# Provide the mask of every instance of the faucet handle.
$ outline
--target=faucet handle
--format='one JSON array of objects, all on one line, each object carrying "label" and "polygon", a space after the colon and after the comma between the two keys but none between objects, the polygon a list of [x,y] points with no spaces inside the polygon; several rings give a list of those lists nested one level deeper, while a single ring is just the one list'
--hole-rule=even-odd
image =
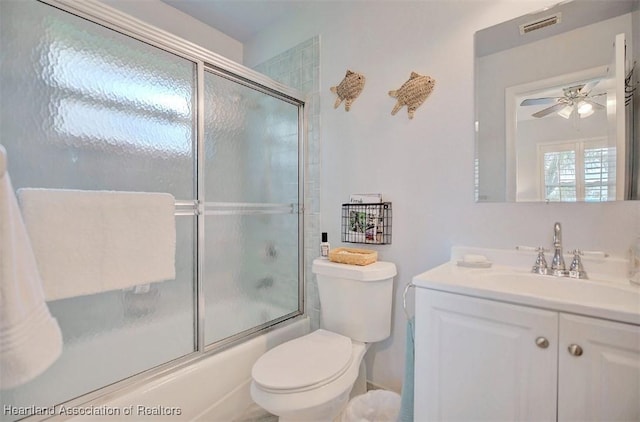
[{"label": "faucet handle", "polygon": [[574,255],[569,269],[569,277],[573,278],[582,279],[588,279],[587,274],[583,266],[581,259],[581,255],[583,255],[582,251],[578,249],[574,249],[574,250],[570,252]]},{"label": "faucet handle", "polygon": [[542,275],[546,275],[548,270],[547,263],[544,254],[544,252],[549,250],[543,247],[539,247],[535,249],[538,253],[535,263],[532,268],[531,272]]}]

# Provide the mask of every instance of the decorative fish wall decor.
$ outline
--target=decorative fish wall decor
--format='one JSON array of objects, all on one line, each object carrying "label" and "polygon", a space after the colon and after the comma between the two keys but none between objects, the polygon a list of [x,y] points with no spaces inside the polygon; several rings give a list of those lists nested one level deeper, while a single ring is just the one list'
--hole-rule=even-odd
[{"label": "decorative fish wall decor", "polygon": [[337,108],[345,100],[345,111],[349,111],[352,103],[361,93],[364,87],[366,78],[361,74],[347,69],[344,79],[336,86],[330,88],[331,92],[336,93],[338,97],[333,108]]},{"label": "decorative fish wall decor", "polygon": [[409,119],[412,119],[416,110],[426,99],[432,91],[435,85],[435,80],[429,76],[420,75],[416,72],[412,72],[410,78],[397,90],[388,91],[391,97],[397,98],[397,102],[390,114],[395,115],[405,104],[407,107]]}]

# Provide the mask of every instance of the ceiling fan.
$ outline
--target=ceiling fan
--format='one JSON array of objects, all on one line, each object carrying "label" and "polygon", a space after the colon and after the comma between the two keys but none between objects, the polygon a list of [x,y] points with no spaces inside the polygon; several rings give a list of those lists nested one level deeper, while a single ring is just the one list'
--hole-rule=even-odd
[{"label": "ceiling fan", "polygon": [[600,81],[596,80],[584,84],[580,84],[568,87],[563,89],[563,95],[558,97],[553,97],[531,98],[523,100],[520,105],[522,106],[541,105],[552,105],[532,114],[532,117],[541,118],[556,113],[562,117],[568,119],[576,112],[581,119],[590,116],[597,110],[605,109],[606,107],[592,100],[596,97],[605,95],[607,93],[591,94],[593,89]]}]

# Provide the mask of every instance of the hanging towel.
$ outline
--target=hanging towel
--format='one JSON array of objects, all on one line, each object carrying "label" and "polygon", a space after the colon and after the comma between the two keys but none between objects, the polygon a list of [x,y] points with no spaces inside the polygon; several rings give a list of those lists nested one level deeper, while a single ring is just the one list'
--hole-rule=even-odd
[{"label": "hanging towel", "polygon": [[404,378],[401,396],[401,404],[400,413],[398,419],[399,422],[413,422],[414,418],[414,335],[414,318],[407,320],[406,335],[405,368],[404,373]]},{"label": "hanging towel", "polygon": [[175,278],[175,201],[172,195],[164,193],[151,193],[38,189],[19,189],[18,195],[24,218],[42,278],[45,296],[49,300],[78,296],[119,289]]},{"label": "hanging towel", "polygon": [[[30,381],[46,370],[62,353],[62,336],[56,320],[52,317],[46,304],[40,277],[29,239],[27,235],[10,180],[9,174],[5,171],[0,177],[0,390],[10,389]],[[4,164],[6,159],[4,148],[0,147],[0,160]]]}]

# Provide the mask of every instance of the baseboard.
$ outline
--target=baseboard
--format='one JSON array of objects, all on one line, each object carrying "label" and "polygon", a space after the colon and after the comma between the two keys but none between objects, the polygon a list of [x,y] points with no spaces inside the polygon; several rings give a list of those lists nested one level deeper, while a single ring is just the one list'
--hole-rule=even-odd
[{"label": "baseboard", "polygon": [[368,380],[367,381],[367,391],[380,389],[384,390],[388,390],[388,389],[378,384],[376,384]]}]

